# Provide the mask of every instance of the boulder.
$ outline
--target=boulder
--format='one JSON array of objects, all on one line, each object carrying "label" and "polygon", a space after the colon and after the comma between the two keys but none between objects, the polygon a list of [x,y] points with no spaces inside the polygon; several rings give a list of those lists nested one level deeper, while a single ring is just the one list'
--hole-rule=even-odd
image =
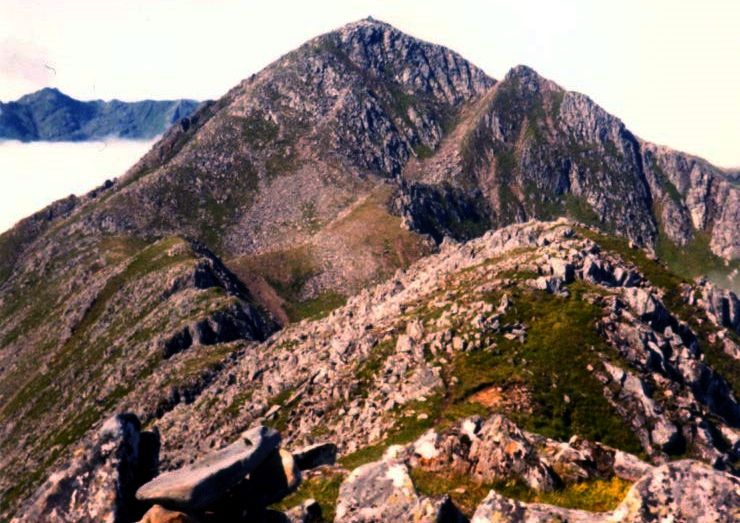
[{"label": "boulder", "polygon": [[553,258],[549,260],[550,268],[553,276],[560,279],[565,283],[570,283],[574,280],[575,272],[573,265],[565,260],[557,258]]},{"label": "boulder", "polygon": [[139,523],[198,523],[198,520],[187,514],[182,512],[169,510],[159,505],[153,505],[146,513]]},{"label": "boulder", "polygon": [[275,450],[251,473],[244,485],[242,499],[247,500],[247,504],[251,506],[267,506],[280,500],[296,489],[301,482],[301,474],[292,454],[282,449]]},{"label": "boulder", "polygon": [[192,464],[179,469],[162,474],[140,488],[136,493],[137,499],[152,503],[158,503],[167,507],[187,510],[194,509],[202,509],[210,506],[253,471],[279,446],[280,434],[276,431],[263,426],[257,426],[243,433],[237,441],[222,449],[206,456]]},{"label": "boulder", "polygon": [[121,414],[108,419],[94,435],[78,447],[69,463],[48,478],[14,522],[74,522],[130,521],[141,514],[134,498],[135,487],[152,477],[156,465],[159,443],[158,434],[140,431],[139,419],[134,414]]},{"label": "boulder", "polygon": [[682,460],[653,468],[631,488],[626,497],[612,515],[611,521],[633,522],[652,521],[684,521],[713,523],[734,522],[740,520],[740,479],[693,460]]},{"label": "boulder", "polygon": [[670,315],[661,302],[649,291],[638,287],[632,287],[624,289],[624,296],[625,300],[636,314],[644,321],[649,322],[651,326],[659,331],[663,331],[670,323]]},{"label": "boulder", "polygon": [[335,463],[337,454],[337,446],[333,443],[328,442],[316,444],[302,448],[297,451],[293,452],[293,457],[297,466],[301,470],[309,470],[324,465],[332,465]]},{"label": "boulder", "polygon": [[289,510],[284,515],[288,523],[319,523],[324,521],[320,505],[314,498],[309,498],[299,505]]},{"label": "boulder", "polygon": [[545,491],[554,489],[556,481],[549,469],[538,456],[537,450],[522,431],[512,422],[503,416],[496,414],[485,420],[476,417],[470,418],[440,436],[431,430],[413,445],[417,459],[413,460],[413,466],[419,466],[430,471],[445,473],[450,472],[469,476],[481,482],[491,483],[519,479],[534,489]]},{"label": "boulder", "polygon": [[340,487],[335,518],[335,523],[374,523],[379,522],[416,523],[446,521],[457,521],[459,513],[448,498],[432,499],[418,495],[415,490],[406,465],[395,459],[393,452],[401,450],[391,447],[382,461],[367,464],[359,467],[350,473]]},{"label": "boulder", "polygon": [[592,523],[611,521],[606,514],[595,513],[586,511],[562,508],[544,504],[526,503],[504,497],[492,490],[477,508],[470,523],[524,523],[547,522]]}]

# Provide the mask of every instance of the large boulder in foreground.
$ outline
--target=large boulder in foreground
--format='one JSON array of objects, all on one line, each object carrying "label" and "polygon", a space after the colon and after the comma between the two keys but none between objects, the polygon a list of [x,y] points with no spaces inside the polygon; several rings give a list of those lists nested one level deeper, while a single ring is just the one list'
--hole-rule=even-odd
[{"label": "large boulder in foreground", "polygon": [[160,504],[166,507],[187,510],[199,510],[211,506],[228,491],[261,465],[269,455],[278,448],[280,441],[280,434],[275,430],[262,426],[257,426],[243,433],[237,441],[220,450],[208,455],[188,466],[162,474],[143,486],[136,492],[136,496],[140,501]]},{"label": "large boulder in foreground", "polygon": [[151,478],[156,468],[159,440],[157,434],[140,431],[140,422],[134,414],[121,414],[107,420],[96,434],[77,449],[71,461],[42,485],[31,502],[13,522],[46,523],[76,522],[85,523],[114,523],[131,520],[137,517],[138,507],[134,499],[135,487]]},{"label": "large boulder in foreground", "polygon": [[740,521],[740,479],[727,473],[716,470],[700,462],[692,460],[683,460],[654,468],[632,487],[623,501],[613,513],[611,521],[637,522],[651,521],[734,522]]},{"label": "large boulder in foreground", "polygon": [[403,462],[395,459],[394,452],[400,452],[400,448],[390,447],[383,460],[358,467],[345,479],[340,488],[337,504],[335,523],[372,523],[386,521],[415,523],[452,522],[463,521],[458,511],[447,498],[433,499],[421,496],[416,492],[407,467]]}]

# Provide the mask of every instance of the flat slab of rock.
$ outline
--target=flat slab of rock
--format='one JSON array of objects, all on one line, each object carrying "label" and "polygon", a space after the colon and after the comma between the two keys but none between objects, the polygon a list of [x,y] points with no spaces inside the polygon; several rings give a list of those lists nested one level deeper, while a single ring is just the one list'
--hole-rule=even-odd
[{"label": "flat slab of rock", "polygon": [[245,476],[257,468],[280,444],[280,434],[274,430],[260,425],[244,432],[238,440],[225,448],[207,455],[199,461],[185,467],[162,474],[138,489],[136,496],[141,501],[156,503],[169,507],[184,509],[200,509],[208,507],[225,494],[227,490],[243,480]]}]

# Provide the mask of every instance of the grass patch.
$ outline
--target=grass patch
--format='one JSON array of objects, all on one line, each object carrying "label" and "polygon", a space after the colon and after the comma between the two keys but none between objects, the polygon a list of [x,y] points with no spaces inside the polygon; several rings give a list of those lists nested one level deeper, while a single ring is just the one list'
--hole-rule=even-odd
[{"label": "grass patch", "polygon": [[564,204],[566,215],[572,219],[586,224],[602,228],[608,225],[603,223],[598,215],[584,198],[570,194],[566,194],[564,197]]},{"label": "grass patch", "polygon": [[357,393],[361,396],[366,397],[375,377],[381,369],[388,356],[393,353],[397,340],[395,336],[379,343],[373,347],[369,355],[359,363],[355,370],[355,381],[357,384]]},{"label": "grass patch", "polygon": [[306,319],[314,320],[322,318],[326,316],[332,311],[346,304],[347,299],[344,295],[331,291],[327,291],[313,298],[293,304],[286,304],[286,311],[291,321],[296,322]]},{"label": "grass patch", "polygon": [[271,507],[277,510],[285,511],[297,506],[309,499],[313,499],[317,501],[321,507],[322,517],[322,521],[327,522],[333,522],[335,517],[337,500],[340,486],[345,476],[343,473],[336,471],[327,471],[319,476],[312,477],[302,482],[296,491]]},{"label": "grass patch", "polygon": [[530,289],[513,289],[511,295],[513,306],[503,319],[503,324],[521,320],[528,326],[525,343],[503,338],[497,340],[497,349],[460,353],[453,359],[453,374],[459,380],[452,390],[454,401],[461,401],[487,386],[497,385],[503,388],[523,387],[531,393],[531,414],[511,413],[511,418],[525,429],[556,439],[566,440],[574,434],[632,452],[642,451],[639,441],[604,397],[601,384],[587,369],[587,365],[600,366],[598,352],[611,353],[594,325],[602,311],[582,298],[588,287],[582,284],[572,284],[570,288],[571,296],[566,298]]},{"label": "grass patch", "polygon": [[434,155],[434,151],[429,147],[421,143],[414,147],[414,151],[416,155],[419,159],[426,159],[431,157]]},{"label": "grass patch", "polygon": [[271,398],[268,402],[268,409],[276,405],[280,407],[270,422],[270,426],[281,432],[285,431],[293,413],[291,402],[288,401],[296,390],[292,388],[287,388]]},{"label": "grass patch", "polygon": [[418,468],[409,471],[417,492],[427,496],[438,497],[449,494],[454,502],[469,518],[480,503],[492,489],[504,496],[524,502],[549,504],[566,508],[602,512],[613,510],[623,500],[631,486],[629,482],[615,476],[607,480],[592,480],[569,484],[561,489],[550,492],[537,492],[516,481],[490,484],[476,482],[468,476],[460,474],[445,475]]},{"label": "grass patch", "polygon": [[723,287],[731,286],[726,276],[735,268],[740,267],[737,261],[726,264],[724,260],[713,253],[710,248],[710,239],[708,234],[702,231],[694,231],[692,239],[684,246],[678,246],[663,234],[659,234],[656,245],[656,254],[675,273],[688,279],[692,279],[697,276],[706,275]]}]

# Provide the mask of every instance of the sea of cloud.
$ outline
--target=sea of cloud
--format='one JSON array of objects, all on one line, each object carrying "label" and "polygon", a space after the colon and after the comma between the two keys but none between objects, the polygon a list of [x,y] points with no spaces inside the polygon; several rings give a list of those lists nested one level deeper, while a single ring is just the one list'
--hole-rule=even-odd
[{"label": "sea of cloud", "polygon": [[107,139],[103,141],[87,142],[43,142],[23,143],[16,141],[0,141],[0,232],[7,230],[19,220],[46,206],[53,201],[74,194],[83,194],[107,180],[121,175],[151,147],[153,140],[145,141]]}]

